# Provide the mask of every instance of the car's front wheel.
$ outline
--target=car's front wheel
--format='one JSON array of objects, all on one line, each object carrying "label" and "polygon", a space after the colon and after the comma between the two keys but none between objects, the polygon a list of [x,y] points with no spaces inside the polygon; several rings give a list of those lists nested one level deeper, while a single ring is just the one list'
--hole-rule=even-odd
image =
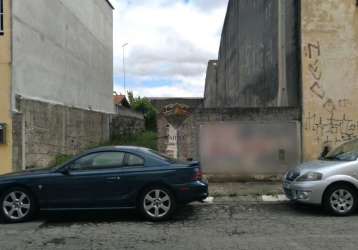
[{"label": "car's front wheel", "polygon": [[143,216],[147,219],[154,221],[163,221],[169,219],[172,215],[176,207],[176,203],[173,195],[171,191],[165,188],[157,186],[159,187],[154,187],[148,188],[143,192],[139,200],[138,208]]},{"label": "car's front wheel", "polygon": [[325,209],[327,210],[333,214],[341,216],[344,216],[352,214],[356,209],[358,200],[357,199],[357,194],[356,190],[348,185],[342,184],[338,184],[340,185],[335,185],[329,188],[328,189],[325,193],[324,201],[323,201]]},{"label": "car's front wheel", "polygon": [[13,223],[21,222],[29,220],[33,217],[35,210],[35,202],[31,193],[26,190],[22,188],[12,188],[4,193],[1,197],[0,201],[1,207],[1,213],[2,217],[6,222]]}]

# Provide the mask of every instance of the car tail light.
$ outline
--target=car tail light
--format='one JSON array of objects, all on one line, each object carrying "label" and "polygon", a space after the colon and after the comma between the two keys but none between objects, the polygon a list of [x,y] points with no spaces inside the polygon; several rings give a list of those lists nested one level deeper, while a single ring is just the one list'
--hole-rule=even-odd
[{"label": "car tail light", "polygon": [[193,178],[194,181],[198,181],[202,180],[203,174],[201,169],[199,168],[195,168],[194,170],[195,172]]}]

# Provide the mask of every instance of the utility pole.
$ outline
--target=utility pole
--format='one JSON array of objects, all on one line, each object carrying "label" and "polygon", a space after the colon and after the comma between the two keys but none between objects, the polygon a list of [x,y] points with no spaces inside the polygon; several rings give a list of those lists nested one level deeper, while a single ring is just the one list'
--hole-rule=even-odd
[{"label": "utility pole", "polygon": [[122,45],[123,51],[123,78],[124,92],[126,92],[126,76],[125,61],[125,49],[128,44],[129,43],[125,43]]}]

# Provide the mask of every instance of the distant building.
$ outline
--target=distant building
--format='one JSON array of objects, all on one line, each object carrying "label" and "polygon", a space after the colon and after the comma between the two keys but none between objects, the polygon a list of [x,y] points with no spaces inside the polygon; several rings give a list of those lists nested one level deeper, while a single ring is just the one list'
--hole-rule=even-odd
[{"label": "distant building", "polygon": [[119,95],[116,93],[114,93],[113,97],[114,107],[116,112],[119,113],[121,109],[126,108],[131,108],[130,104],[125,95]]},{"label": "distant building", "polygon": [[80,150],[109,138],[109,114],[114,114],[113,101],[113,8],[107,0],[89,0],[85,1],[59,0],[44,1],[36,0],[29,1],[17,0],[0,0],[0,135],[0,173],[36,166],[48,166],[56,155],[76,153]]}]

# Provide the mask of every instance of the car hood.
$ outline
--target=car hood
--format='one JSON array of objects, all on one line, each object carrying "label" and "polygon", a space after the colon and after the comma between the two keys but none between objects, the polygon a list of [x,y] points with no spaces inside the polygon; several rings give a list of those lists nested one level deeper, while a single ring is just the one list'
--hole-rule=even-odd
[{"label": "car hood", "polygon": [[342,167],[345,166],[352,164],[354,162],[338,161],[330,161],[316,160],[318,161],[313,161],[304,163],[296,167],[296,171],[297,170],[302,173],[303,172],[315,171],[326,170],[330,168],[336,168],[342,166]]},{"label": "car hood", "polygon": [[0,180],[8,179],[21,178],[31,177],[40,175],[47,174],[53,171],[51,170],[53,169],[30,169],[32,170],[27,170],[23,171],[15,172],[2,175],[0,175]]}]

